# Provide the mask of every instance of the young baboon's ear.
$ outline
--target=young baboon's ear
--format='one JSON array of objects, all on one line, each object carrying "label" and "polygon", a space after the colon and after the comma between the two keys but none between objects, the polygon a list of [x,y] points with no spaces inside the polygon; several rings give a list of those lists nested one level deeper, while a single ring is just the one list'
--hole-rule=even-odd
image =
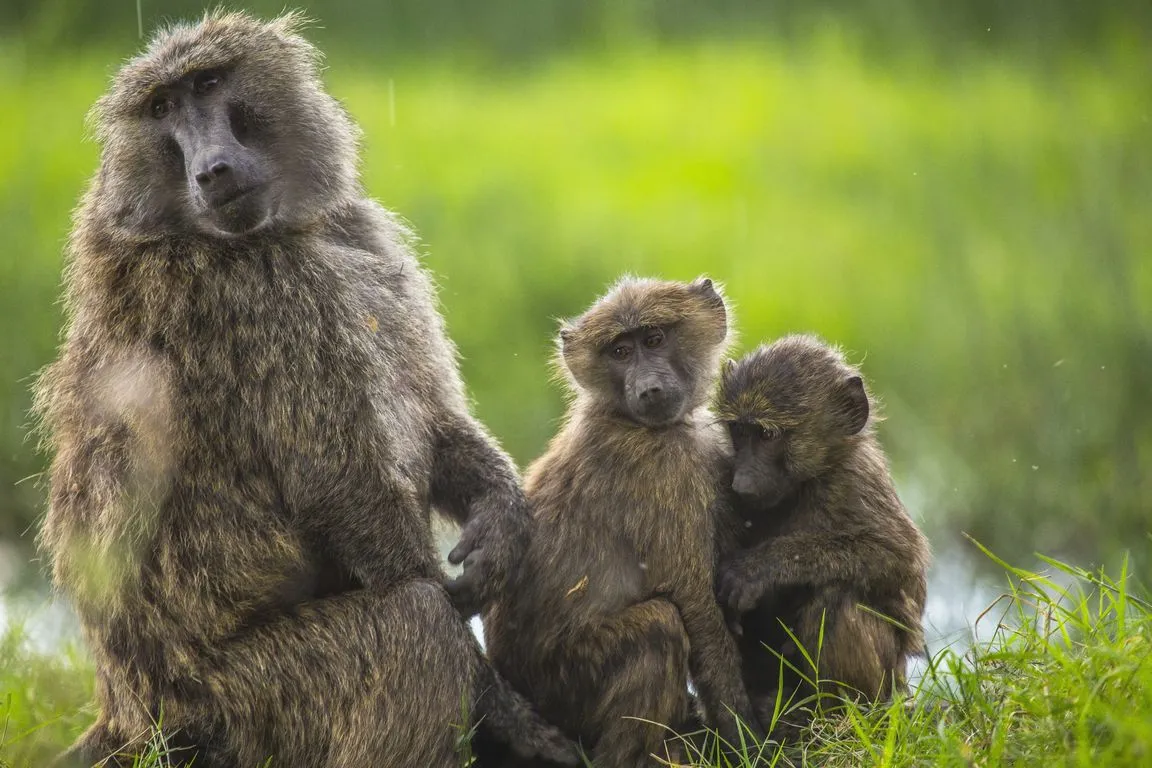
[{"label": "young baboon's ear", "polygon": [[736,368],[736,362],[733,358],[728,358],[723,361],[720,374],[721,382],[726,385],[731,379],[732,375]]},{"label": "young baboon's ear", "polygon": [[727,308],[723,298],[715,286],[710,278],[702,276],[689,285],[689,290],[693,293],[700,296],[705,299],[710,306],[717,311],[723,317],[725,324],[727,321]]},{"label": "young baboon's ear", "polygon": [[857,375],[850,375],[842,382],[839,395],[841,399],[840,410],[843,415],[843,422],[846,435],[854,435],[863,430],[868,420],[870,409],[868,398],[861,377]]},{"label": "young baboon's ear", "polygon": [[716,301],[722,303],[722,299],[710,278],[702,276],[690,284],[690,290],[705,297]]},{"label": "young baboon's ear", "polygon": [[569,323],[565,322],[562,325],[559,332],[559,337],[561,349],[563,350],[569,347],[573,339],[575,332],[575,328]]}]

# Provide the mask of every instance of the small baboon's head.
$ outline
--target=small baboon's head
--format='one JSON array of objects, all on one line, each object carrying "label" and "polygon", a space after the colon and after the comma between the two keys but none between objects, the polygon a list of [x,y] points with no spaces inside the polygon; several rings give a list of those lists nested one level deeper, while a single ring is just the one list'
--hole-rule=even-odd
[{"label": "small baboon's head", "polygon": [[723,369],[716,410],[729,427],[735,450],[733,491],[771,506],[789,497],[802,483],[820,475],[836,462],[838,450],[866,429],[871,411],[869,397],[858,370],[847,364],[841,352],[812,336],[794,335],[760,347],[737,362],[728,362]]},{"label": "small baboon's head", "polygon": [[706,278],[687,283],[625,277],[581,316],[564,324],[560,332],[560,358],[581,398],[592,406],[625,417],[646,427],[660,427],[682,421],[690,412],[706,402],[728,339],[728,312],[719,288]]},{"label": "small baboon's head", "polygon": [[344,200],[356,189],[356,129],[338,103],[324,91],[318,75],[319,53],[296,32],[303,20],[293,14],[265,23],[241,13],[212,12],[197,24],[175,26],[156,34],[145,52],[125,64],[115,77],[108,93],[98,101],[91,116],[102,148],[101,168],[87,203],[96,209],[98,219],[138,237],[162,236],[174,232],[196,232],[213,237],[235,237],[272,227],[304,227]]}]

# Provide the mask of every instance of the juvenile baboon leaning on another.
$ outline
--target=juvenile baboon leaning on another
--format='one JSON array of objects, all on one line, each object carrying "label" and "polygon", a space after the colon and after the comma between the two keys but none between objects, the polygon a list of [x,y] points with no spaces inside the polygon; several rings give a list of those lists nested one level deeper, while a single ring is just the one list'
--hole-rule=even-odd
[{"label": "juvenile baboon leaning on another", "polygon": [[841,691],[841,685],[868,698],[883,698],[905,684],[906,657],[923,651],[922,625],[929,551],[926,540],[906,513],[891,482],[886,458],[869,424],[870,399],[858,371],[846,363],[840,353],[812,336],[792,336],[762,347],[724,369],[716,410],[729,428],[735,450],[732,486],[735,498],[732,525],[721,531],[724,551],[719,580],[719,598],[739,619],[745,679],[763,722],[768,725],[780,680],[780,662],[765,646],[781,653],[801,674],[784,666],[784,696],[816,692],[800,675],[816,675],[784,627],[789,629],[818,664],[825,691]]},{"label": "juvenile baboon leaning on another", "polygon": [[525,487],[534,516],[529,549],[508,594],[494,604],[484,619],[489,655],[496,667],[550,719],[590,749],[597,767],[614,768],[644,764],[669,734],[659,726],[682,727],[688,715],[687,681],[690,673],[710,722],[735,745],[740,741],[728,707],[754,732],[759,732],[740,678],[739,657],[714,596],[713,506],[721,490],[727,440],[706,406],[729,331],[724,301],[709,279],[688,284],[625,278],[586,312],[560,330],[561,358],[575,393],[564,427],[529,470]]},{"label": "juvenile baboon leaning on another", "polygon": [[318,80],[316,51],[295,32],[293,16],[264,24],[244,15],[214,13],[197,25],[173,27],[122,68],[94,112],[102,162],[76,216],[65,283],[70,319],[62,351],[37,384],[47,443],[54,450],[49,509],[41,537],[58,587],[73,601],[96,666],[99,716],[75,747],[76,762],[137,753],[158,722],[196,767],[276,765],[327,767],[459,765],[456,745],[470,715],[495,739],[513,740],[515,752],[575,763],[575,747],[537,717],[492,671],[445,591],[430,526],[430,506],[467,525],[454,557],[468,557],[464,574],[450,586],[468,611],[499,587],[522,546],[528,517],[513,465],[470,414],[428,277],[405,244],[406,233],[391,215],[364,197],[357,179],[356,128]]}]

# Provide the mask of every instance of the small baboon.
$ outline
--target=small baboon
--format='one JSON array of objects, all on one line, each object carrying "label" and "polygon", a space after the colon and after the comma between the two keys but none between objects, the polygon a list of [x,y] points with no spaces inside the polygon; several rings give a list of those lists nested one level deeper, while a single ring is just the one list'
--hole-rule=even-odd
[{"label": "small baboon", "polygon": [[563,428],[527,475],[525,487],[534,516],[528,551],[506,596],[491,606],[484,623],[490,658],[499,671],[549,719],[580,741],[601,768],[646,765],[670,732],[687,724],[689,674],[701,698],[705,720],[735,745],[741,738],[728,708],[755,734],[760,733],[741,680],[739,655],[714,596],[714,504],[722,492],[728,440],[706,405],[728,337],[728,313],[717,287],[703,278],[691,284],[625,277],[584,314],[561,329],[559,362],[567,373],[575,397]]},{"label": "small baboon", "polygon": [[198,23],[165,30],[120,71],[93,111],[102,163],[76,215],[65,281],[69,321],[61,354],[36,385],[46,444],[55,454],[50,473],[50,506],[41,536],[58,588],[73,602],[96,665],[99,718],[74,747],[75,762],[119,755],[129,763],[157,723],[195,767],[274,764],[306,767],[459,765],[457,747],[472,720],[520,753],[574,764],[576,746],[545,724],[483,660],[477,643],[446,593],[431,530],[431,508],[467,524],[452,559],[465,561],[465,572],[449,586],[469,613],[504,583],[526,540],[529,518],[515,467],[470,413],[430,281],[408,246],[405,228],[362,193],[357,176],[357,130],[318,78],[318,54],[299,34],[295,15],[264,23],[242,14],[214,12]]},{"label": "small baboon", "polygon": [[785,699],[796,693],[806,696],[817,692],[810,683],[815,674],[795,643],[796,639],[817,663],[825,693],[850,691],[871,699],[884,698],[905,685],[906,657],[923,651],[922,625],[929,554],[928,542],[905,512],[892,484],[886,458],[870,424],[870,399],[860,375],[837,351],[813,336],[789,336],[724,366],[716,411],[728,426],[734,447],[732,518],[721,530],[723,552],[718,582],[718,599],[737,617],[746,683],[763,723],[768,726],[780,681],[781,663],[769,648],[784,656]]}]

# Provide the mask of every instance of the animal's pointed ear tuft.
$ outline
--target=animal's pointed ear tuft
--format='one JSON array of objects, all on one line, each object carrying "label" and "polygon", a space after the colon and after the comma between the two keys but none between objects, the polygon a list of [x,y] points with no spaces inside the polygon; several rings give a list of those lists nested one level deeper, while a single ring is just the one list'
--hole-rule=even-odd
[{"label": "animal's pointed ear tuft", "polygon": [[844,379],[840,387],[840,411],[843,416],[843,424],[846,435],[854,435],[862,431],[867,424],[870,412],[869,400],[861,376],[853,374]]},{"label": "animal's pointed ear tuft", "polygon": [[726,384],[730,382],[733,374],[736,370],[737,364],[734,359],[729,358],[724,360],[721,366],[721,379],[722,383]]},{"label": "animal's pointed ear tuft", "polygon": [[722,300],[712,280],[705,276],[701,276],[690,284],[690,290],[698,294],[711,299]]}]

